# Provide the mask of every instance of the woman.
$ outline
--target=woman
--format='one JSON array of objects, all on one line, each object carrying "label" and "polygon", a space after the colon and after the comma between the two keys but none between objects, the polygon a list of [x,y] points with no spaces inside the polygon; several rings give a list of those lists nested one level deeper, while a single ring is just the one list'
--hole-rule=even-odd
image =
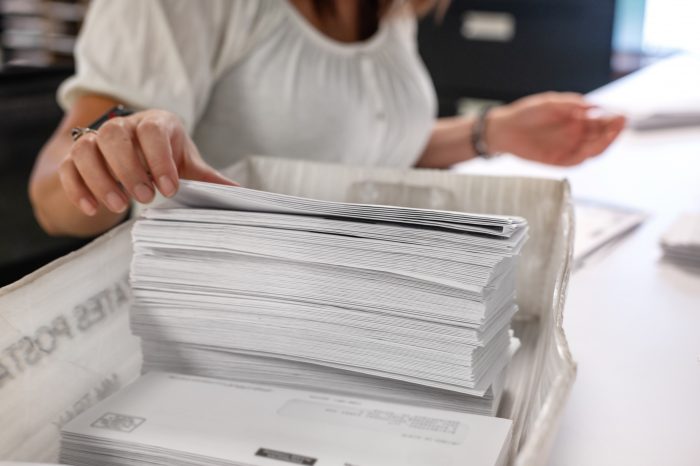
[{"label": "woman", "polygon": [[[58,97],[67,114],[38,157],[30,183],[30,194],[39,223],[48,233],[87,236],[105,231],[124,219],[131,198],[146,204],[154,198],[156,190],[169,197],[177,191],[179,178],[232,184],[215,170],[251,154],[293,157],[345,163],[407,167],[414,166],[442,168],[473,157],[479,152],[508,152],[540,162],[564,165],[576,164],[606,149],[625,125],[622,117],[589,118],[589,106],[579,95],[550,93],[526,98],[512,104],[492,109],[481,122],[458,117],[435,120],[435,93],[416,50],[416,15],[430,7],[431,1],[367,0],[93,0],[76,49],[77,74],[61,86]],[[86,126],[119,102],[140,111],[129,116],[110,119],[95,132],[88,132],[73,143],[70,128]]]}]

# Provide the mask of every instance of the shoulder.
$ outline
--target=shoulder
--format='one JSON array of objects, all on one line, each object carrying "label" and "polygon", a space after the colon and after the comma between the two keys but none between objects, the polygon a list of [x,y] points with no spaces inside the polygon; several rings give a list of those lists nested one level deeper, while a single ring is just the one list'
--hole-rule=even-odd
[{"label": "shoulder", "polygon": [[285,0],[92,0],[85,23],[83,36],[90,36],[89,42],[104,42],[96,38],[108,31],[108,37],[119,43],[138,43],[142,45],[160,43],[162,51],[167,43],[173,44],[180,54],[195,54],[207,60],[209,66],[215,74],[241,59],[257,42],[276,27],[282,15],[281,2]]},{"label": "shoulder", "polygon": [[284,7],[281,3],[287,0],[223,0],[222,10],[217,12],[217,16],[220,21],[218,25],[220,31],[218,55],[214,63],[214,75],[219,75],[246,56],[259,43],[274,32],[284,17]]},{"label": "shoulder", "polygon": [[417,24],[418,20],[415,14],[409,10],[402,10],[390,15],[387,19],[394,29],[407,39],[416,37],[417,32]]},{"label": "shoulder", "polygon": [[405,48],[409,50],[417,50],[417,19],[415,13],[407,9],[404,9],[389,15],[386,19],[387,26],[390,30],[396,41],[400,43]]},{"label": "shoulder", "polygon": [[278,8],[278,2],[283,0],[118,0],[91,0],[86,22],[110,23],[114,29],[124,25],[145,27],[149,22],[166,21],[171,24],[173,34],[194,38],[199,35],[205,35],[215,32],[221,32],[226,28],[233,26],[242,27],[247,30],[252,30],[269,21],[272,15]]}]

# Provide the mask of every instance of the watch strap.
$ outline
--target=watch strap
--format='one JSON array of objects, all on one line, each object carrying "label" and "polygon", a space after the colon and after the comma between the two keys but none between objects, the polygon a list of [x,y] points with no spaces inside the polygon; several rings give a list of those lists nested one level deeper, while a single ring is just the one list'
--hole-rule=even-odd
[{"label": "watch strap", "polygon": [[100,117],[87,127],[92,130],[96,130],[100,128],[104,123],[113,118],[118,117],[123,117],[128,116],[134,113],[133,111],[128,109],[122,105],[118,105],[113,107],[106,112]]},{"label": "watch strap", "polygon": [[491,158],[495,155],[489,151],[486,139],[486,133],[489,113],[493,106],[485,106],[481,108],[477,117],[473,124],[471,134],[471,141],[475,156],[483,158]]}]

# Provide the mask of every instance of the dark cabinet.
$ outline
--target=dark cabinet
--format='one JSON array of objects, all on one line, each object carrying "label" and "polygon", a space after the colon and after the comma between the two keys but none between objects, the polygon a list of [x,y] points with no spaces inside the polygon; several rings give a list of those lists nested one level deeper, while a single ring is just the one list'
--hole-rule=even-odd
[{"label": "dark cabinet", "polygon": [[55,238],[47,236],[35,221],[27,193],[28,180],[36,155],[56,127],[63,113],[56,103],[55,93],[60,82],[72,73],[72,69],[30,68],[8,68],[0,72],[0,216],[2,223],[0,230],[0,286],[13,282],[42,265],[84,244],[87,241],[67,238]]},{"label": "dark cabinet", "polygon": [[422,19],[419,29],[419,45],[421,54],[433,78],[441,103],[441,114],[453,113],[451,106],[455,100],[464,97],[510,101],[525,95],[548,90],[586,92],[607,83],[611,77],[612,40],[615,0],[452,0],[445,16],[441,21],[432,16]]}]

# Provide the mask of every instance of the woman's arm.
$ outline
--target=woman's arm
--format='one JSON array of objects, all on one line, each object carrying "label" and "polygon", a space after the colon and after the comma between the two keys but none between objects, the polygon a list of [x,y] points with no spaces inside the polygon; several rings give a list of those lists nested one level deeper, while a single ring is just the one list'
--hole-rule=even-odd
[{"label": "woman's arm", "polygon": [[[489,112],[486,123],[485,140],[491,153],[512,153],[526,159],[548,164],[566,166],[577,164],[604,151],[622,131],[625,123],[624,117],[617,115],[591,115],[590,111],[593,107],[578,94],[566,93],[545,93],[527,97],[507,105],[494,108]],[[416,164],[420,167],[446,168],[456,163],[471,159],[475,156],[471,140],[471,134],[474,120],[460,117],[438,119],[424,153]]]},{"label": "woman's arm", "polygon": [[455,164],[472,158],[476,156],[471,140],[471,135],[475,119],[471,118],[456,117],[439,118],[434,127],[432,134],[424,151],[416,166],[424,168],[447,168]]},{"label": "woman's arm", "polygon": [[118,224],[125,217],[131,198],[147,204],[154,198],[156,188],[165,196],[172,196],[177,190],[179,177],[225,184],[234,184],[205,163],[176,115],[159,109],[138,112],[130,116],[114,118],[102,125],[97,134],[87,133],[74,143],[69,133],[72,127],[89,125],[117,103],[114,99],[93,95],[86,95],[77,100],[37,158],[29,185],[29,195],[39,224],[51,235],[91,236],[101,233]]}]

